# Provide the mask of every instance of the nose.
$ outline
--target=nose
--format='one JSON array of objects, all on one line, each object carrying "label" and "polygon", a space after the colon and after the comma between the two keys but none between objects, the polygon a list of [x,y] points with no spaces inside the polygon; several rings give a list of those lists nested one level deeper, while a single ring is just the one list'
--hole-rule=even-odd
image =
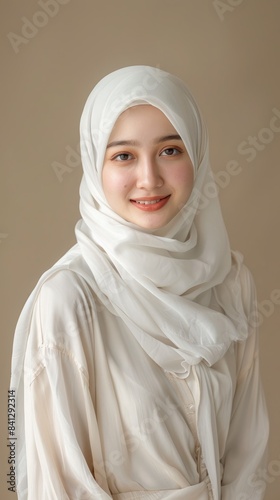
[{"label": "nose", "polygon": [[139,160],[137,171],[137,178],[136,187],[140,189],[147,189],[145,190],[150,191],[156,188],[160,187],[165,183],[159,166],[156,161],[153,157],[146,156]]}]

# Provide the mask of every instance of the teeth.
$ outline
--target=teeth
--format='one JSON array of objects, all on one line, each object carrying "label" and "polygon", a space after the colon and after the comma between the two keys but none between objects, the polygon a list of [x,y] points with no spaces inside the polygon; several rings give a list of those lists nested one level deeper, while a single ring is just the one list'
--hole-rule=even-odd
[{"label": "teeth", "polygon": [[137,201],[138,204],[141,204],[146,205],[158,203],[158,202],[162,200],[159,199],[158,200],[146,201]]}]

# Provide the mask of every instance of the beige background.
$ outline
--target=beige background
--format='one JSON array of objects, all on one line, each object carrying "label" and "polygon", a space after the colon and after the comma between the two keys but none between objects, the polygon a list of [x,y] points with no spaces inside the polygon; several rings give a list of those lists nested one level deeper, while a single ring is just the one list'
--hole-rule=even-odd
[{"label": "beige background", "polygon": [[[7,394],[13,333],[16,321],[25,300],[43,271],[47,268],[74,243],[74,225],[78,218],[78,190],[81,174],[78,155],[68,154],[77,147],[79,118],[87,95],[101,77],[119,67],[136,64],[149,64],[173,72],[188,82],[204,113],[210,130],[212,166],[223,185],[220,190],[222,206],[233,248],[245,254],[247,263],[255,277],[262,314],[261,337],[261,366],[271,421],[271,442],[269,467],[263,474],[268,485],[266,500],[280,500],[280,464],[279,339],[280,305],[272,302],[271,293],[280,289],[279,249],[279,202],[280,82],[279,61],[280,33],[280,0],[227,0],[218,2],[210,0],[57,0],[51,0],[52,10],[42,16],[42,6],[49,1],[14,0],[8,3],[1,0],[1,72],[3,84],[2,93],[1,199],[0,226],[1,288],[1,477],[0,496],[2,500],[16,497],[7,491]],[[60,162],[65,168],[59,178],[53,167],[54,162]],[[257,143],[247,152],[249,136],[257,136]],[[227,169],[235,162],[237,176]],[[276,108],[279,112],[279,117],[271,122]],[[275,292],[272,298],[276,302],[278,296]]]}]

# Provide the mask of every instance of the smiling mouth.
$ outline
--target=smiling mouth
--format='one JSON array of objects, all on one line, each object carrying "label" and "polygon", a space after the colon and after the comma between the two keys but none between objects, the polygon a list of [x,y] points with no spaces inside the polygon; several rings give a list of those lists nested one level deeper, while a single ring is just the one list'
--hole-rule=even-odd
[{"label": "smiling mouth", "polygon": [[136,200],[136,203],[140,204],[144,204],[145,205],[159,203],[157,202],[161,201],[161,199],[156,199],[158,200],[141,201],[143,200],[139,201]]},{"label": "smiling mouth", "polygon": [[166,195],[168,196],[157,198],[156,197],[137,199],[133,200],[133,199],[130,200],[132,204],[133,204],[138,208],[142,210],[152,211],[157,210],[163,207],[168,201],[171,195]]}]

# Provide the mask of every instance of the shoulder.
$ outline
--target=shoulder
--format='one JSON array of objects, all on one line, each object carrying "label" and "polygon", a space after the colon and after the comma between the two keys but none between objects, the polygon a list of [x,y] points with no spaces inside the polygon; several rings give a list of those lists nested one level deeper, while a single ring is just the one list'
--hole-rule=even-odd
[{"label": "shoulder", "polygon": [[53,272],[44,280],[39,289],[38,295],[41,299],[46,300],[53,301],[57,304],[68,302],[73,303],[78,297],[82,297],[86,294],[88,294],[90,290],[85,280],[79,275],[75,272],[71,270],[67,269],[60,269]]},{"label": "shoulder", "polygon": [[97,311],[95,298],[92,290],[84,279],[80,275],[73,271],[66,269],[61,269],[51,273],[38,288],[36,300],[34,300],[33,315],[33,323],[36,327],[37,333],[40,332],[42,343],[46,342],[63,343],[67,342],[71,339],[92,333],[93,325]]},{"label": "shoulder", "polygon": [[41,312],[55,312],[60,316],[78,313],[84,308],[98,310],[97,303],[97,299],[92,289],[85,279],[78,273],[66,268],[54,271],[48,276],[46,277],[38,288],[36,301],[39,305],[41,309]]},{"label": "shoulder", "polygon": [[28,339],[26,347],[25,368],[32,376],[54,361],[60,364],[62,360],[67,360],[67,364],[74,366],[87,375],[93,371],[93,358],[95,339],[95,334],[98,322],[97,311],[93,292],[85,280],[76,272],[66,269],[61,269],[45,276],[37,286],[36,294],[32,302],[32,310],[26,331]]}]

